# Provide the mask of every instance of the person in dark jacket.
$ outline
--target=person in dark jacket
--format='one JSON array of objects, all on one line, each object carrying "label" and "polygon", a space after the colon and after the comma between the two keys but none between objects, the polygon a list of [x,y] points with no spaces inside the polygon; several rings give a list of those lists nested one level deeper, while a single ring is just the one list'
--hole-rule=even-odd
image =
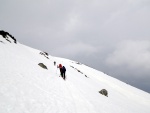
[{"label": "person in dark jacket", "polygon": [[62,77],[65,81],[66,78],[65,73],[66,73],[66,69],[64,65],[62,68]]}]

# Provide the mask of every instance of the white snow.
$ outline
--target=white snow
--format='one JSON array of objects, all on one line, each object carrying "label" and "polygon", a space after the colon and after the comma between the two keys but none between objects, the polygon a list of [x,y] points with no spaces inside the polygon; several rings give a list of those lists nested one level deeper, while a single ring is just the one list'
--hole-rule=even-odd
[{"label": "white snow", "polygon": [[[0,113],[150,113],[150,94],[138,89],[118,80],[107,75],[101,72],[91,68],[83,64],[78,64],[77,62],[62,58],[55,57],[49,55],[49,59],[39,54],[41,51],[25,46],[19,43],[15,44],[7,41],[0,35]],[[60,77],[60,73],[56,65],[55,67],[53,61],[56,61],[57,65],[60,63],[65,66],[67,70],[66,73],[67,78],[65,81]],[[108,92],[108,97],[105,96],[98,93],[101,89],[106,89]],[[44,63],[48,68],[48,70],[41,68],[37,63]],[[80,70],[83,74],[82,74],[76,70]]]}]

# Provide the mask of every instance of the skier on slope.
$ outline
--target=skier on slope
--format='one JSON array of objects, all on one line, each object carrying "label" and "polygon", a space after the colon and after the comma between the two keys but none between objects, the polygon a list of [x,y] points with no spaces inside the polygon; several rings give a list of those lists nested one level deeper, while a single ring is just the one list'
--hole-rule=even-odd
[{"label": "skier on slope", "polygon": [[65,81],[66,78],[65,73],[66,73],[66,69],[64,65],[62,68],[62,77]]}]

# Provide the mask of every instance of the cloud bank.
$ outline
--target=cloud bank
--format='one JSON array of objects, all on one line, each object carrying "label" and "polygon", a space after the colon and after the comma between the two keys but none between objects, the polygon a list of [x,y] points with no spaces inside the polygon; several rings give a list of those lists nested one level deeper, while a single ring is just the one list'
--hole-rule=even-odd
[{"label": "cloud bank", "polygon": [[149,75],[149,61],[150,55],[149,51],[150,35],[149,28],[150,30],[150,1],[148,0],[92,0],[78,0],[74,1],[70,0],[31,0],[1,0],[0,9],[0,25],[1,29],[5,30],[9,32],[20,42],[24,44],[43,51],[47,51],[50,55],[56,56],[63,57],[79,61],[119,79],[143,90],[150,92]]}]

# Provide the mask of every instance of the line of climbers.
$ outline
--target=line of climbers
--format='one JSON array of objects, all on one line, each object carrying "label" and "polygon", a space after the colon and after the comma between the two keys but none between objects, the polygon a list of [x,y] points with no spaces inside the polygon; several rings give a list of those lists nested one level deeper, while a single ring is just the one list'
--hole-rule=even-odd
[{"label": "line of climbers", "polygon": [[65,72],[66,74],[66,69],[64,65],[63,67],[60,63],[59,66],[57,66],[60,70],[60,74],[63,79],[65,80],[66,79]]},{"label": "line of climbers", "polygon": [[[60,73],[61,77],[65,80],[66,78],[66,74],[65,76],[66,70],[65,66],[62,66],[62,64],[60,64],[56,67],[60,69]],[[55,67],[56,63],[54,60],[54,65]]]}]

